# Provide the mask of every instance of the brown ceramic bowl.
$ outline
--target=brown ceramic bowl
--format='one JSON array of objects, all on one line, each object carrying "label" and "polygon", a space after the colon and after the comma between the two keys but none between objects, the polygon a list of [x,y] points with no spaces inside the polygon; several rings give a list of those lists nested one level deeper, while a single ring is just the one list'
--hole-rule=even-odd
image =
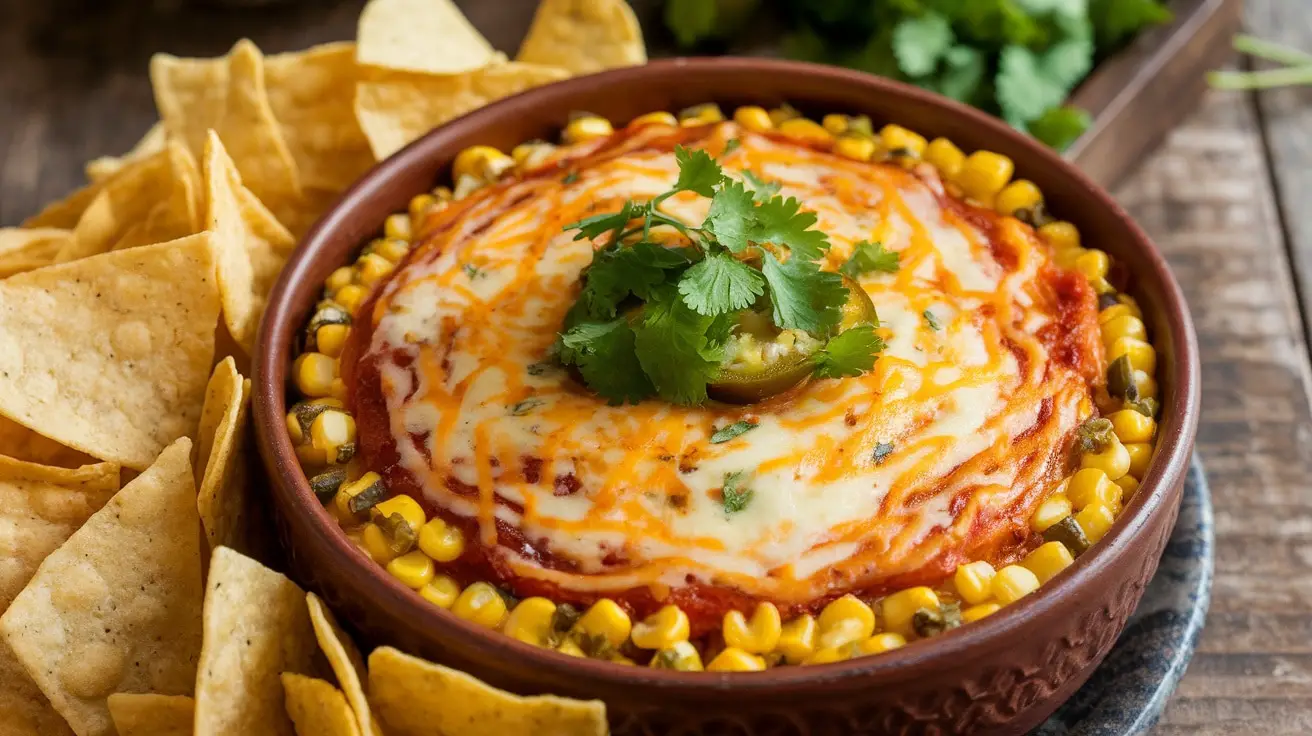
[{"label": "brown ceramic bowl", "polygon": [[[1058,155],[994,118],[925,91],[854,71],[800,63],[746,58],[674,59],[563,81],[500,101],[439,128],[378,166],[347,193],[304,239],[272,291],[258,343],[254,372],[256,425],[284,541],[296,577],[321,595],[372,645],[388,644],[454,666],[511,691],[604,699],[617,734],[758,734],[1021,733],[1040,722],[1079,687],[1110,649],[1153,574],[1176,515],[1198,417],[1198,349],[1185,302],[1159,251],[1111,198]],[[1100,543],[1038,592],[981,621],[891,653],[820,666],[778,668],[759,673],[684,673],[572,658],[525,644],[468,623],[422,600],[353,547],[310,491],[284,429],[288,374],[295,343],[328,275],[378,230],[386,215],[405,209],[409,198],[443,180],[456,153],[474,143],[508,149],[530,138],[554,139],[572,110],[588,110],[621,122],[651,110],[675,110],[709,100],[723,105],[791,103],[809,114],[864,113],[877,123],[894,121],[930,137],[946,136],[968,151],[984,147],[1013,158],[1018,176],[1035,181],[1053,212],[1076,223],[1085,242],[1106,250],[1133,274],[1131,290],[1142,306],[1159,353],[1162,412],[1157,453],[1142,484],[1112,530]]]}]

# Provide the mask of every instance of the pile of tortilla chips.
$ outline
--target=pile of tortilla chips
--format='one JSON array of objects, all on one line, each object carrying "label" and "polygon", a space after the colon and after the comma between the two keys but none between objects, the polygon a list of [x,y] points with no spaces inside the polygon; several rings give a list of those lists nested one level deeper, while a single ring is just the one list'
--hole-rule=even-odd
[{"label": "pile of tortilla chips", "polygon": [[264,564],[278,557],[266,525],[267,491],[250,462],[248,417],[251,383],[243,378],[269,291],[298,239],[342,191],[376,162],[438,125],[501,97],[575,74],[646,61],[642,38],[632,12],[622,0],[543,0],[515,62],[494,50],[448,0],[371,0],[360,18],[358,40],[267,56],[245,39],[217,60],[155,56],[149,70],[161,119],[129,153],[87,163],[88,184],[14,228],[0,228],[0,727],[3,736],[215,734],[377,735],[601,734],[607,729],[602,703],[506,694],[465,675],[385,647],[363,657],[320,600]]}]

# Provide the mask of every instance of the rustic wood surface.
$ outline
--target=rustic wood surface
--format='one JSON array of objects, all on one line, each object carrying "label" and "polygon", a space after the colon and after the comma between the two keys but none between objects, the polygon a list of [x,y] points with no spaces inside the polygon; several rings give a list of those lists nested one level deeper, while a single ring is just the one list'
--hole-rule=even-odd
[{"label": "rustic wood surface", "polygon": [[[1156,731],[1161,734],[1312,734],[1312,444],[1307,306],[1312,294],[1312,209],[1305,202],[1312,185],[1312,88],[1259,94],[1214,93],[1116,193],[1168,255],[1191,303],[1203,352],[1203,416],[1198,449],[1211,479],[1217,520],[1217,574],[1208,624],[1195,659]],[[84,160],[126,150],[156,117],[145,72],[149,53],[158,50],[190,55],[218,55],[244,34],[271,52],[352,36],[360,1],[333,0],[262,10],[159,10],[147,2],[0,0],[0,225],[12,225],[79,184]],[[1312,48],[1312,24],[1302,0],[1248,0],[1245,23],[1258,34]],[[528,23],[533,0],[468,0],[460,3],[496,46],[511,52]]]}]

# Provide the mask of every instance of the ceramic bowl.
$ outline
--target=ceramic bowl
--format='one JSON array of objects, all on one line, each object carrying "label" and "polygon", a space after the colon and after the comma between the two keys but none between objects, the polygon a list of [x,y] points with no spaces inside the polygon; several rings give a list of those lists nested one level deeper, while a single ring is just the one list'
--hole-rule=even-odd
[{"label": "ceramic bowl", "polygon": [[[314,227],[291,258],[270,295],[254,360],[255,423],[284,545],[295,577],[325,598],[370,646],[386,644],[454,666],[510,691],[603,699],[616,734],[769,734],[1022,733],[1041,721],[1081,685],[1112,646],[1151,578],[1176,517],[1198,418],[1198,348],[1184,299],[1161,254],[1119,205],[1059,155],[995,118],[926,91],[854,71],[764,58],[672,59],[563,81],[494,103],[430,132],[371,171]],[[965,150],[990,149],[1014,159],[1017,174],[1039,185],[1053,214],[1077,224],[1084,242],[1106,250],[1132,273],[1130,292],[1139,300],[1159,354],[1159,378],[1163,408],[1156,454],[1142,484],[1106,538],[1038,592],[979,622],[889,653],[820,666],[784,667],[757,673],[684,673],[574,658],[524,644],[462,620],[422,600],[356,549],[312,494],[284,429],[289,371],[299,332],[317,300],[326,277],[377,231],[386,215],[405,209],[410,197],[446,180],[453,156],[468,145],[487,144],[506,150],[527,139],[554,139],[572,111],[587,110],[621,122],[653,110],[675,110],[709,100],[729,109],[740,104],[776,105],[787,101],[813,117],[832,112],[869,115],[877,126],[894,121],[931,138],[944,135]]]}]

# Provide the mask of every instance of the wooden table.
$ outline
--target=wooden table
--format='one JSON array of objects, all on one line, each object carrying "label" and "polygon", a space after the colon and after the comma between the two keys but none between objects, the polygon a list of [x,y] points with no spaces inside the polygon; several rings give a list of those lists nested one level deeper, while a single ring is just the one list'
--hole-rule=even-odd
[{"label": "wooden table", "polygon": [[[1207,629],[1191,666],[1156,731],[1161,734],[1312,734],[1312,364],[1309,360],[1308,303],[1312,292],[1312,88],[1260,94],[1216,93],[1115,194],[1165,250],[1192,306],[1203,354],[1203,418],[1197,447],[1211,479],[1217,526],[1216,578]],[[160,50],[189,55],[218,55],[244,34],[270,53],[352,36],[360,2],[327,0],[277,10],[215,12],[150,10],[150,3],[0,0],[0,225],[12,225],[80,183],[82,163],[95,156],[125,151],[156,117],[145,72],[150,52]],[[1299,0],[1248,0],[1246,23],[1253,32],[1312,50],[1312,22]],[[527,25],[533,0],[466,0],[467,13],[498,47],[511,53]]]}]

